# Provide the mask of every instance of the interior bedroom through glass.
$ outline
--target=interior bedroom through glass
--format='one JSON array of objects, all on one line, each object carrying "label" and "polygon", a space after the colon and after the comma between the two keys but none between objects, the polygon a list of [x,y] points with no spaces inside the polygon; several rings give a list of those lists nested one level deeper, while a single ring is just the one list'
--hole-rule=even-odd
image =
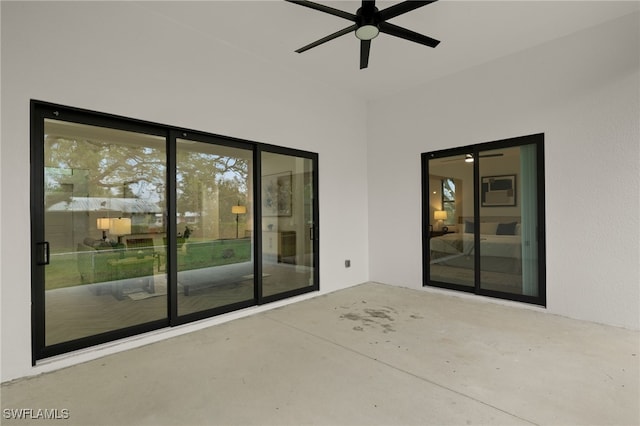
[{"label": "interior bedroom through glass", "polygon": [[496,149],[481,149],[472,147],[429,155],[427,157],[428,182],[424,185],[429,194],[424,194],[426,219],[425,264],[425,284],[505,298],[544,304],[544,278],[541,274],[542,249],[539,230],[543,229],[540,213],[541,202],[539,144],[535,143],[509,145],[502,142]]}]

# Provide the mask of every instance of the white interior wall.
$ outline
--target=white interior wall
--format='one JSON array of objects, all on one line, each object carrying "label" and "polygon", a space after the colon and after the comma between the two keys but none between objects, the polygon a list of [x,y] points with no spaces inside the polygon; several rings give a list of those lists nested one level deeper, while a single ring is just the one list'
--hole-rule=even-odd
[{"label": "white interior wall", "polygon": [[542,132],[545,136],[547,295],[547,311],[566,316],[636,329],[640,328],[640,301],[639,199],[640,195],[639,126],[639,15],[635,13],[528,50],[432,82],[419,89],[371,103],[369,109],[369,169],[369,173],[370,278],[375,281],[414,288],[422,288],[420,153]]},{"label": "white interior wall", "polygon": [[[110,352],[124,349],[278,305],[274,304],[231,314],[190,325],[143,336],[116,347],[111,344],[31,368],[30,236],[29,101],[34,99],[315,152],[319,153],[320,243],[320,268],[321,294],[368,280],[367,173],[363,156],[366,151],[366,114],[364,102],[264,62],[220,40],[207,39],[160,16],[149,15],[144,8],[124,2],[2,2],[2,150],[1,165],[2,199],[1,284],[2,381],[58,368]],[[351,269],[344,268],[345,258],[351,259]]]}]

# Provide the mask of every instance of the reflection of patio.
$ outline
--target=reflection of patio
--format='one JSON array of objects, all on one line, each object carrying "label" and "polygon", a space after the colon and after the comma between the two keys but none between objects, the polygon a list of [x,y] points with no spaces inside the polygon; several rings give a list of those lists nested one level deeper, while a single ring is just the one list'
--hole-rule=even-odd
[{"label": "reflection of patio", "polygon": [[178,285],[184,295],[189,296],[192,292],[220,285],[231,284],[241,281],[246,281],[244,277],[253,273],[253,262],[242,262],[233,264],[200,268],[182,271],[178,271]]},{"label": "reflection of patio", "polygon": [[[134,300],[128,297],[123,297],[120,301],[109,292],[99,291],[104,288],[105,283],[83,285],[45,291],[46,303],[45,323],[47,340],[48,345],[101,333],[165,318],[167,310],[167,299],[161,295],[166,287],[166,277],[157,274],[154,278],[157,297],[152,297],[141,300]],[[137,287],[123,286],[123,292],[125,296],[130,290],[139,291]]]},{"label": "reflection of patio", "polygon": [[294,265],[282,263],[265,263],[263,266],[263,271],[266,276],[263,276],[263,296],[273,295],[296,289],[307,287],[313,285],[313,268],[299,265]]},{"label": "reflection of patio", "polygon": [[[238,264],[207,268],[180,272],[178,278],[178,298],[179,314],[183,315],[217,307],[225,306],[235,303],[254,299],[254,287],[253,264],[248,262]],[[300,267],[278,263],[264,265],[262,281],[263,295],[267,296],[281,293],[311,285],[309,279],[313,273],[309,271],[300,272]],[[185,289],[185,283],[190,290]]]},{"label": "reflection of patio", "polygon": [[[492,290],[516,294],[522,294],[522,275],[488,271],[483,270],[481,273],[482,288],[486,290]],[[474,287],[475,273],[473,269],[462,268],[438,264],[430,264],[430,277],[432,280]]]},{"label": "reflection of patio", "polygon": [[[46,325],[47,345],[49,345],[167,318],[167,279],[165,273],[152,276],[123,280],[119,282],[105,282],[97,284],[89,284],[46,291]],[[178,298],[179,314],[183,315],[254,299],[253,266],[252,262],[233,264],[178,272]],[[263,289],[265,295],[277,294],[310,285],[311,271],[301,271],[300,266],[277,264],[264,264]],[[103,290],[110,288],[115,283],[121,291],[122,296],[119,300],[112,293]],[[150,280],[154,281],[154,293],[143,287]],[[185,285],[190,286],[190,290],[186,291]]]}]

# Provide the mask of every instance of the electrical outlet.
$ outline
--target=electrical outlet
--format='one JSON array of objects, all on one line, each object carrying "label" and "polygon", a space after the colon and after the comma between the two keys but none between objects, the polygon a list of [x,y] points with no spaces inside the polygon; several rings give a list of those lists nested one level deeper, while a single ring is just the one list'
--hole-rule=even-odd
[{"label": "electrical outlet", "polygon": [[345,260],[345,268],[349,268],[351,265],[351,261],[349,260]]}]

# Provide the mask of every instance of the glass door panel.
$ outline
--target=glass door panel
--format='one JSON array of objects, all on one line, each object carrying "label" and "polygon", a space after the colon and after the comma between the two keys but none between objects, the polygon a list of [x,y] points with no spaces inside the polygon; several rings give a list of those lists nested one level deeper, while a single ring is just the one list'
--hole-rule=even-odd
[{"label": "glass door panel", "polygon": [[184,139],[176,139],[176,203],[178,315],[185,315],[254,300],[253,217],[253,150],[244,149]]},{"label": "glass door panel", "polygon": [[479,152],[480,190],[480,213],[478,230],[480,238],[480,289],[536,297],[538,297],[538,278],[537,274],[538,256],[537,237],[536,232],[538,220],[537,215],[537,169],[536,146],[532,144]]},{"label": "glass door panel", "polygon": [[431,158],[428,162],[428,212],[425,208],[425,214],[428,214],[429,276],[430,281],[450,284],[467,287],[475,287],[474,238],[474,183],[473,163],[465,153],[460,154],[441,158]]},{"label": "glass door panel", "polygon": [[181,129],[46,103],[31,101],[31,234],[32,362],[68,352],[312,291],[318,290],[318,243],[317,154],[198,132],[188,133]]},{"label": "glass door panel", "polygon": [[268,152],[262,152],[261,162],[262,262],[262,297],[317,288],[316,217],[314,159]]},{"label": "glass door panel", "polygon": [[166,250],[162,242],[165,226],[163,213],[166,208],[165,186],[166,178],[166,141],[164,137],[49,119],[44,119],[44,240],[49,249],[48,265],[44,266],[44,344],[48,346],[167,318],[167,276],[160,266],[160,259],[166,258]]}]

